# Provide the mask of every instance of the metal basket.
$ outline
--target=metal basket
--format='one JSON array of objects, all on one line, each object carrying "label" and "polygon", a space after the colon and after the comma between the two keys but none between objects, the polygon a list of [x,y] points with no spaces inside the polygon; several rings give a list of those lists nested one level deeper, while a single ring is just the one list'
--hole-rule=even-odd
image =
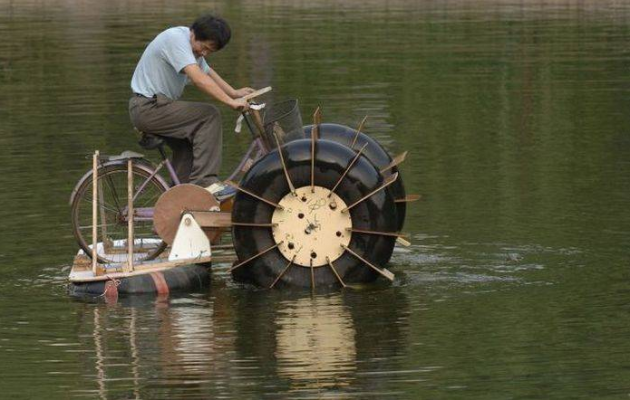
[{"label": "metal basket", "polygon": [[278,139],[281,145],[293,140],[304,138],[304,134],[302,120],[297,99],[289,99],[272,105],[267,111],[264,116],[263,122],[264,130],[264,139],[270,148],[275,148],[276,144],[274,134]]}]

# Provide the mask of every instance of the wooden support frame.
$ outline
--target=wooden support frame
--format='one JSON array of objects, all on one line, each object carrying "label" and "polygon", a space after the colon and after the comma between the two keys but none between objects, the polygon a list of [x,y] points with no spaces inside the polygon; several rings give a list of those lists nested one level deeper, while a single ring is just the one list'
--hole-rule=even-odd
[{"label": "wooden support frame", "polygon": [[98,220],[98,165],[99,152],[97,149],[93,156],[93,179],[92,220],[92,234],[93,238],[92,251],[92,271],[95,276],[97,275],[98,259],[97,261],[98,253],[97,249],[98,241],[98,230],[97,228]]},{"label": "wooden support frame", "polygon": [[135,245],[134,234],[134,212],[133,201],[134,197],[133,188],[134,181],[133,174],[133,160],[130,158],[127,163],[128,171],[128,208],[127,206],[128,214],[128,237],[127,241],[128,247],[128,261],[125,267],[125,272],[132,272],[134,269],[134,249]]}]

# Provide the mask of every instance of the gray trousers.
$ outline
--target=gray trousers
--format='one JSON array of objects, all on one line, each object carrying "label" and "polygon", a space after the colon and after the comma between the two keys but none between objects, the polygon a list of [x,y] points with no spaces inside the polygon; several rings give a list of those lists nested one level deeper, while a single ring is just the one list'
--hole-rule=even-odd
[{"label": "gray trousers", "polygon": [[221,163],[222,145],[222,128],[220,112],[215,106],[205,103],[178,101],[172,100],[162,95],[158,95],[154,98],[147,98],[134,95],[129,102],[129,111],[132,124],[140,131],[163,137],[173,152],[173,165],[181,183],[191,183],[201,186],[208,186],[218,181],[218,174]]}]

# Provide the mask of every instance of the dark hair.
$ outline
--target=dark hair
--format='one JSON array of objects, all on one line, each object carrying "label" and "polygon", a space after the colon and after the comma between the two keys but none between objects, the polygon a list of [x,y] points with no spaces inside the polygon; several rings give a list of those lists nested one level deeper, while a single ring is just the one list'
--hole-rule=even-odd
[{"label": "dark hair", "polygon": [[196,40],[203,41],[212,41],[216,46],[216,50],[222,49],[229,41],[231,37],[231,31],[227,22],[223,19],[219,17],[216,17],[210,14],[205,14],[196,19],[190,28],[194,33]]}]

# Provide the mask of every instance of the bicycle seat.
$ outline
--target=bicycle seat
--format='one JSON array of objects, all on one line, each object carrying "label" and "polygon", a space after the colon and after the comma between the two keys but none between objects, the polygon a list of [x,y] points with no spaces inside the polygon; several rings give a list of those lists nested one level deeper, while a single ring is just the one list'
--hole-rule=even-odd
[{"label": "bicycle seat", "polygon": [[141,147],[147,150],[151,150],[156,149],[165,144],[164,139],[158,136],[149,133],[141,132],[140,131],[141,137],[138,143]]},{"label": "bicycle seat", "polygon": [[100,157],[102,161],[116,161],[132,159],[143,159],[144,155],[142,154],[127,150],[118,155],[103,155]]}]

